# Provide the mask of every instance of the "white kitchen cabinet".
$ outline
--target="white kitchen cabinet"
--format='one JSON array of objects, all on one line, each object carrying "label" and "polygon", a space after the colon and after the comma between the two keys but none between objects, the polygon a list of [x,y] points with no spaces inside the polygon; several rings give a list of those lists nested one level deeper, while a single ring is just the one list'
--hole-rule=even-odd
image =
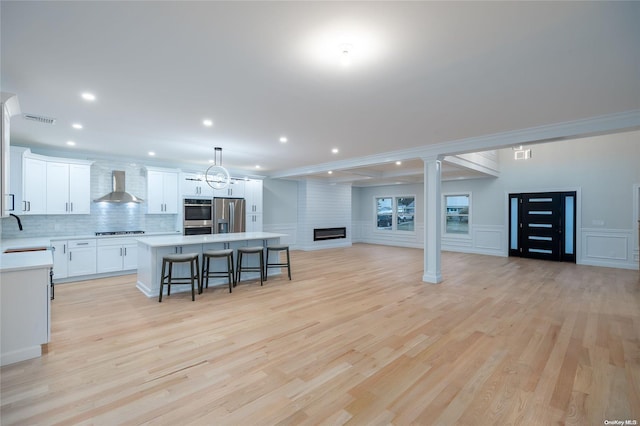
[{"label": "white kitchen cabinet", "polygon": [[178,171],[166,171],[151,169],[147,168],[147,212],[150,214],[178,214]]},{"label": "white kitchen cabinet", "polygon": [[128,270],[132,270],[137,268],[137,243],[134,239],[126,238],[106,238],[97,240],[97,273],[104,273]]},{"label": "white kitchen cabinet", "polygon": [[47,171],[46,184],[46,214],[90,214],[90,165],[59,162],[47,162],[46,167]]},{"label": "white kitchen cabinet", "polygon": [[0,322],[1,326],[0,335],[0,344],[1,352],[0,365],[5,365],[41,356],[42,350],[41,345],[50,341],[50,305],[49,266],[36,266],[29,269],[15,270],[0,273],[0,279],[2,283],[0,287]]},{"label": "white kitchen cabinet", "polygon": [[238,179],[231,179],[230,183],[228,187],[224,189],[214,191],[214,197],[239,198],[245,198],[245,181]]},{"label": "white kitchen cabinet", "polygon": [[181,193],[183,198],[212,198],[214,195],[213,189],[205,182],[203,174],[189,173],[185,173],[181,175]]},{"label": "white kitchen cabinet", "polygon": [[11,182],[11,160],[10,137],[10,121],[11,117],[20,113],[20,108],[16,94],[2,92],[0,106],[0,202],[0,216],[5,217],[12,213],[19,213],[15,198],[15,192],[12,191]]},{"label": "white kitchen cabinet", "polygon": [[23,157],[23,165],[22,210],[22,214],[46,214],[46,181],[47,163],[40,159]]},{"label": "white kitchen cabinet", "polygon": [[68,277],[68,246],[67,241],[50,241],[53,248],[53,264],[54,280]]},{"label": "white kitchen cabinet", "polygon": [[245,188],[246,210],[247,214],[263,213],[262,207],[263,201],[263,180],[258,180],[253,179],[245,181]]},{"label": "white kitchen cabinet", "polygon": [[75,240],[68,240],[68,277],[97,274],[96,247],[96,238],[91,239]]},{"label": "white kitchen cabinet", "polygon": [[246,232],[263,232],[263,217],[262,213],[248,213],[246,216]]}]

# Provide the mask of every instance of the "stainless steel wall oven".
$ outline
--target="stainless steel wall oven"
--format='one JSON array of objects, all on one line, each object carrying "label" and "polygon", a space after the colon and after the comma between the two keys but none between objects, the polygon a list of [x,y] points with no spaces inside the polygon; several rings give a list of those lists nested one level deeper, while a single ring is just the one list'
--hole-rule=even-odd
[{"label": "stainless steel wall oven", "polygon": [[192,235],[213,234],[213,223],[212,219],[213,215],[213,207],[211,199],[184,199],[184,215],[183,224],[184,228],[183,233],[185,235]]}]

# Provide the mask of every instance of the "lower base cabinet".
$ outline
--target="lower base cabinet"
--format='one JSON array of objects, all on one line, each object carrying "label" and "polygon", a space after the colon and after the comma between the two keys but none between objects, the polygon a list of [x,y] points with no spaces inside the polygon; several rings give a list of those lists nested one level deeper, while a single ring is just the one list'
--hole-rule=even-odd
[{"label": "lower base cabinet", "polygon": [[96,239],[84,239],[80,240],[52,241],[54,249],[54,279],[58,279],[76,276],[92,275],[97,273],[96,248]]},{"label": "lower base cabinet", "polygon": [[39,267],[34,269],[4,272],[0,274],[0,325],[0,347],[1,351],[0,365],[5,365],[24,360],[41,356],[41,345],[49,342],[50,332],[50,296],[49,275],[50,267]]},{"label": "lower base cabinet", "polygon": [[137,243],[134,239],[124,238],[110,238],[98,240],[97,245],[97,273],[104,273],[131,270],[137,269]]}]

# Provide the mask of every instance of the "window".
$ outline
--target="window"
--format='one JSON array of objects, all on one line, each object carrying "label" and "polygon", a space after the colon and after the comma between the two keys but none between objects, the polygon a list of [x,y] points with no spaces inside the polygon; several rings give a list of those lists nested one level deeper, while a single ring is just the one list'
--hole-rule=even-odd
[{"label": "window", "polygon": [[415,197],[397,197],[396,200],[396,217],[397,223],[396,229],[406,231],[414,231],[415,202]]},{"label": "window", "polygon": [[458,194],[454,195],[444,195],[445,215],[445,234],[469,235],[469,230],[470,204],[471,198],[470,194]]},{"label": "window", "polygon": [[401,197],[375,197],[376,215],[376,226],[377,230],[401,231],[414,231],[415,215],[415,196],[403,196]]},{"label": "window", "polygon": [[377,225],[377,230],[391,230],[393,221],[392,220],[392,212],[393,198],[376,198]]}]

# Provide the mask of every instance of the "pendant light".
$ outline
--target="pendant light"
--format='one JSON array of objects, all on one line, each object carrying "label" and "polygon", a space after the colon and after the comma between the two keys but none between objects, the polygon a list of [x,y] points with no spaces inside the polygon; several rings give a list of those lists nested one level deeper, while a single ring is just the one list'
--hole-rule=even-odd
[{"label": "pendant light", "polygon": [[224,189],[228,187],[230,183],[230,175],[228,171],[222,165],[222,147],[214,147],[214,164],[208,168],[205,172],[205,180],[209,186],[215,190],[219,190]]}]

